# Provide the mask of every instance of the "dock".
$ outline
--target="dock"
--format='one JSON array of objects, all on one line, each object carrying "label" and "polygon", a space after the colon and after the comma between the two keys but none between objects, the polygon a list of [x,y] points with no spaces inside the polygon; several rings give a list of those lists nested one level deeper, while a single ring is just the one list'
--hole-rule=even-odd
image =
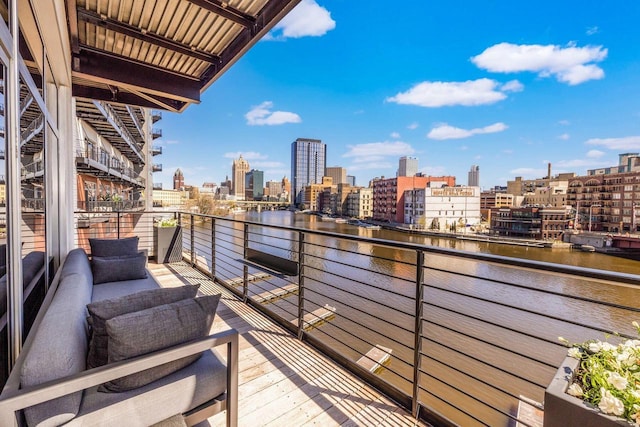
[{"label": "dock", "polygon": [[368,352],[359,359],[356,363],[360,366],[372,373],[378,373],[384,366],[390,362],[391,358],[392,349],[384,347],[377,344],[368,351]]},{"label": "dock", "polygon": [[263,292],[252,297],[253,300],[258,303],[270,303],[275,301],[286,297],[298,293],[298,285],[294,284],[289,284],[289,285],[271,290]]},{"label": "dock", "polygon": [[[251,283],[251,282],[255,282],[268,279],[272,275],[262,272],[252,274],[247,275],[247,281]],[[236,278],[224,279],[224,282],[229,286],[236,286],[241,285],[245,282],[243,277],[234,277]]]},{"label": "dock", "polygon": [[[303,329],[308,330],[318,326],[326,321],[331,319],[335,316],[336,308],[326,304],[325,306],[317,309],[304,315],[303,320]],[[291,323],[297,327],[298,325],[298,318],[292,320]]]}]

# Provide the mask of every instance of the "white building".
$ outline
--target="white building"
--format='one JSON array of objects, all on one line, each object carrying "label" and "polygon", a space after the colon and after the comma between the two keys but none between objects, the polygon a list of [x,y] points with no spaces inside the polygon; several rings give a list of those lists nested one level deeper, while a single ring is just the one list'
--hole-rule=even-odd
[{"label": "white building", "polygon": [[404,156],[399,158],[399,167],[398,171],[397,176],[406,176],[410,177],[416,175],[418,171],[418,160],[416,157]]},{"label": "white building", "polygon": [[351,217],[363,219],[366,218],[371,218],[373,215],[373,189],[363,187],[347,195],[346,204],[347,206],[346,215]]},{"label": "white building", "polygon": [[453,228],[465,230],[467,225],[472,226],[481,223],[480,202],[480,187],[459,186],[459,187],[430,188],[410,190],[405,190],[405,214],[404,223],[413,225],[417,228],[430,229],[444,231],[449,231]]}]

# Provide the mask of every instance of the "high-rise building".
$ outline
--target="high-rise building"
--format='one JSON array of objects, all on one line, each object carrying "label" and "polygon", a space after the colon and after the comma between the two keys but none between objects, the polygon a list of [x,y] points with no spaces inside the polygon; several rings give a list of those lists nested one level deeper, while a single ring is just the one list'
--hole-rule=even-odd
[{"label": "high-rise building", "polygon": [[174,174],[173,179],[173,190],[182,190],[184,187],[184,177],[182,172],[180,168],[178,168]]},{"label": "high-rise building", "polygon": [[264,193],[264,172],[262,171],[253,169],[245,174],[245,200],[262,200]]},{"label": "high-rise building", "polygon": [[479,185],[479,172],[479,166],[475,165],[472,165],[470,170],[468,173],[468,183],[467,185],[471,187],[478,187]]},{"label": "high-rise building", "polygon": [[333,178],[333,183],[337,185],[338,184],[342,184],[347,183],[346,168],[337,166],[333,167],[326,167],[326,176]]},{"label": "high-rise building", "polygon": [[291,144],[291,165],[292,187],[292,202],[298,205],[303,201],[305,187],[314,184],[321,184],[326,171],[326,145],[320,140],[303,138],[299,138]]},{"label": "high-rise building", "polygon": [[249,163],[240,155],[239,159],[233,161],[232,172],[232,194],[236,196],[237,199],[244,199],[245,195],[245,176],[249,169]]},{"label": "high-rise building", "polygon": [[347,182],[350,186],[355,187],[356,185],[356,177],[352,175],[347,175]]},{"label": "high-rise building", "polygon": [[415,157],[404,156],[399,158],[399,167],[397,175],[401,177],[404,176],[411,177],[416,175],[418,171],[418,159]]}]

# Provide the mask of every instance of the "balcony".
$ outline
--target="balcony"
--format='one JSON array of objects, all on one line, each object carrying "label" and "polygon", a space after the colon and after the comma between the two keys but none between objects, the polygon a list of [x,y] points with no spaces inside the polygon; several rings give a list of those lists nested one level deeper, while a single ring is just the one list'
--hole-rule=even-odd
[{"label": "balcony", "polygon": [[162,112],[157,110],[153,110],[151,114],[152,118],[152,123],[155,123],[162,119]]},{"label": "balcony", "polygon": [[152,155],[152,156],[161,155],[163,151],[163,150],[162,146],[153,146],[151,151]]},{"label": "balcony", "polygon": [[152,172],[162,172],[162,164],[153,164],[152,167]]},{"label": "balcony", "polygon": [[162,129],[156,128],[155,127],[152,131],[152,139],[156,139],[162,137]]},{"label": "balcony", "polygon": [[163,184],[161,183],[153,183],[153,190],[162,190],[163,188]]},{"label": "balcony", "polygon": [[[638,276],[404,243],[185,213],[179,215],[183,230],[183,263],[153,267],[162,281],[199,282],[205,292],[223,291],[226,307],[219,317],[241,332],[240,425],[271,421],[285,425],[299,424],[298,414],[311,411],[306,420],[338,425],[354,417],[366,425],[369,415],[385,419],[388,410],[407,418],[407,411],[392,408],[391,399],[426,421],[442,425],[444,418],[460,425],[478,424],[504,426],[528,422],[519,417],[518,408],[531,401],[540,410],[545,389],[567,352],[556,337],[563,336],[573,343],[617,332],[627,339],[636,337],[631,321],[636,320]],[[86,246],[89,237],[140,236],[140,248],[152,250],[151,218],[168,213],[142,212],[125,216],[100,217],[110,225],[77,231],[77,246]],[[370,350],[377,346],[387,349],[387,360],[372,372],[363,367]],[[330,359],[350,372],[336,371]],[[365,384],[370,384],[383,393],[376,396]],[[291,401],[301,402],[302,407],[291,408]],[[320,353],[313,352],[306,344],[312,344]],[[237,319],[228,309],[243,315]],[[368,405],[379,397],[380,404]],[[352,385],[362,393],[352,392]]]}]

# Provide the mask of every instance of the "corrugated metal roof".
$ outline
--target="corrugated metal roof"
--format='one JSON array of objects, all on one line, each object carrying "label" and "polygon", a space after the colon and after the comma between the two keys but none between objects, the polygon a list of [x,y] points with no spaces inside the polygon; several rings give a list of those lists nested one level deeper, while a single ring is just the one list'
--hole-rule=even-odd
[{"label": "corrugated metal roof", "polygon": [[191,103],[198,102],[203,90],[241,56],[301,0],[67,0],[73,61],[73,90],[75,96],[177,111],[181,111]]}]

